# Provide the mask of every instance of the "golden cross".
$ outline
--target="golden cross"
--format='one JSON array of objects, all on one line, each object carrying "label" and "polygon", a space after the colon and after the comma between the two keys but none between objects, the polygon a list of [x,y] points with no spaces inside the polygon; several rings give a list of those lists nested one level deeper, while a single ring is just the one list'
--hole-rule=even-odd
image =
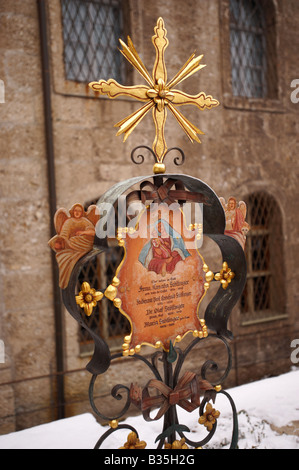
[{"label": "golden cross", "polygon": [[128,46],[120,39],[123,50],[119,50],[146,81],[148,85],[124,86],[117,83],[114,79],[94,81],[88,84],[97,93],[104,94],[113,99],[122,95],[133,98],[145,103],[142,107],[116,124],[115,127],[119,127],[117,135],[124,134],[124,142],[134,129],[151,109],[156,131],[154,142],[152,147],[157,159],[154,169],[155,173],[165,173],[163,159],[167,150],[164,131],[167,115],[167,107],[174,116],[191,141],[195,140],[200,143],[198,134],[204,134],[177,110],[176,106],[187,105],[196,105],[200,110],[209,109],[219,105],[219,101],[201,91],[198,95],[190,95],[172,88],[205,66],[200,64],[203,55],[196,57],[194,52],[176,75],[167,83],[167,73],[164,58],[164,53],[169,43],[163,20],[160,16],[154,29],[155,35],[151,38],[157,55],[151,76],[144,65],[135,48],[130,37],[128,37]]}]

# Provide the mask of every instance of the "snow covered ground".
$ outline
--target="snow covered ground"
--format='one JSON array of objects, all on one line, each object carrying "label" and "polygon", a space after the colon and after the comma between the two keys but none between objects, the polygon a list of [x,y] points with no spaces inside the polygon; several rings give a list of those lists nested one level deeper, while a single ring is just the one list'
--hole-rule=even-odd
[{"label": "snow covered ground", "polygon": [[[299,449],[299,368],[278,377],[266,379],[227,390],[233,399],[238,412],[239,430],[239,449]],[[88,413],[53,422],[10,434],[0,436],[0,449],[92,449],[100,437],[108,428],[98,424],[92,414]],[[232,429],[232,416],[230,404],[224,395],[218,394],[214,407],[221,412],[218,422],[217,431],[206,448],[225,448],[229,447]],[[147,449],[156,449],[155,439],[161,432],[162,420],[146,423],[141,416],[128,418],[125,422],[136,428],[141,440],[147,441]],[[188,426],[192,434],[191,439],[202,439],[206,434],[206,428],[198,423],[198,411],[189,414],[178,407],[180,423]],[[119,430],[111,435],[104,443],[103,448],[110,449],[116,449],[125,443],[129,430]]]}]

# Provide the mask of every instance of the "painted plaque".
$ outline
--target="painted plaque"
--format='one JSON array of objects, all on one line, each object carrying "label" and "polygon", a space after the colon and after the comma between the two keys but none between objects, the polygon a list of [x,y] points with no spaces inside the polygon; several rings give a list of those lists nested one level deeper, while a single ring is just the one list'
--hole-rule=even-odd
[{"label": "painted plaque", "polygon": [[118,280],[117,295],[120,310],[129,320],[131,324],[131,334],[125,338],[124,350],[137,352],[142,344],[147,344],[158,347],[162,346],[165,350],[169,350],[170,340],[174,344],[181,339],[188,332],[198,333],[206,335],[204,321],[199,319],[198,314],[199,305],[206,292],[207,286],[205,280],[204,261],[195,245],[201,237],[202,224],[194,224],[196,229],[190,230],[186,227],[184,215],[179,206],[170,211],[167,205],[162,204],[154,211],[147,209],[143,211],[135,227],[119,229],[118,240],[125,250],[124,258],[117,271],[116,276]]}]

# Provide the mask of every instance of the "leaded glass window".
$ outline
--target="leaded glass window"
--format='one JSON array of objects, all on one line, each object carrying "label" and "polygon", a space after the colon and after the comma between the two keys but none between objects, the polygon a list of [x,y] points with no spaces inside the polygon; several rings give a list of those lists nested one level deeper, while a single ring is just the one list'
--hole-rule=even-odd
[{"label": "leaded glass window", "polygon": [[125,80],[125,65],[121,55],[118,50],[118,39],[123,36],[123,19],[122,2],[119,0],[61,0],[64,48],[64,58],[66,79],[78,82],[83,82],[87,83],[92,80],[113,78],[121,82]]},{"label": "leaded glass window", "polygon": [[276,98],[277,92],[276,55],[275,14],[273,5],[271,0],[266,1],[262,0],[230,0],[230,40],[231,64],[232,94],[236,96],[251,98]]},{"label": "leaded glass window", "polygon": [[245,200],[247,204],[247,220],[251,227],[248,233],[246,243],[247,275],[247,281],[244,292],[241,299],[241,312],[242,324],[247,323],[263,321],[285,316],[284,269],[283,244],[282,222],[281,213],[278,205],[274,198],[265,192],[257,192],[252,194]]}]

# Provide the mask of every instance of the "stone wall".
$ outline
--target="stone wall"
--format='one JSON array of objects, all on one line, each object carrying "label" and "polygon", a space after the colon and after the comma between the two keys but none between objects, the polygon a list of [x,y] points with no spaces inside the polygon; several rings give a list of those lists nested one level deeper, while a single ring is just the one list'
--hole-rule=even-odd
[{"label": "stone wall", "polygon": [[[290,369],[290,341],[299,336],[298,303],[298,226],[296,209],[298,194],[298,119],[299,105],[291,102],[291,81],[297,77],[299,11],[294,0],[276,1],[278,50],[279,99],[263,109],[253,101],[246,107],[230,105],[230,96],[226,93],[228,44],[224,33],[227,26],[227,0],[196,0],[152,2],[129,0],[128,5],[130,35],[138,52],[150,71],[154,62],[154,51],[151,41],[157,18],[162,15],[168,32],[169,45],[165,56],[169,79],[175,74],[195,49],[198,54],[203,53],[206,67],[182,84],[182,90],[193,94],[204,91],[218,99],[222,105],[212,110],[202,112],[192,107],[183,113],[203,131],[202,144],[191,144],[172,117],[168,118],[166,132],[167,145],[183,148],[187,162],[179,169],[170,160],[166,162],[168,172],[183,172],[204,180],[219,196],[243,198],[255,190],[264,189],[274,196],[279,204],[283,218],[287,319],[245,327],[240,325],[240,314],[237,307],[233,313],[230,327],[234,334],[234,366],[228,386],[283,372]],[[0,2],[0,76],[5,86],[5,103],[0,103],[1,180],[0,195],[2,213],[0,279],[1,292],[0,321],[0,337],[5,343],[6,353],[9,358],[1,369],[0,390],[1,401],[0,432],[4,433],[56,418],[56,377],[51,375],[56,369],[52,271],[50,250],[47,244],[50,237],[49,201],[39,28],[37,4],[34,0],[16,0],[12,2]],[[137,145],[151,145],[154,138],[154,128],[149,115],[124,144],[115,134],[114,124],[137,109],[138,104],[125,99],[116,101],[97,97],[84,85],[66,81],[64,77],[60,1],[52,0],[47,3],[51,68],[53,135],[55,162],[57,207],[69,208],[76,202],[82,203],[98,197],[118,181],[135,176],[151,174],[153,163],[150,159],[141,166],[132,165],[129,152]],[[89,373],[81,371],[65,375],[65,395],[67,402],[66,415],[91,410],[87,401]],[[70,371],[84,369],[88,358],[80,356],[77,323],[68,315],[64,316],[65,368]],[[98,395],[103,400],[122,372],[118,364],[113,366],[105,378],[99,378]],[[144,82],[137,72],[131,73],[128,85]],[[125,367],[128,381],[135,369]],[[139,380],[146,380],[140,367]],[[28,377],[45,377],[24,382]],[[4,420],[3,413],[10,416],[10,420]]]},{"label": "stone wall", "polygon": [[[53,295],[51,279],[51,260],[46,248],[49,235],[49,214],[43,104],[40,46],[37,8],[36,1],[0,2],[0,73],[5,85],[5,102],[0,106],[1,178],[1,210],[2,214],[1,235],[1,337],[4,341],[11,371],[10,378],[16,382],[12,385],[16,413],[22,413],[10,430],[26,427],[28,422],[27,409],[44,407],[50,401],[50,387],[36,387],[36,381],[29,384],[20,382],[24,378],[49,374],[51,365],[55,367],[55,359],[53,313]],[[29,423],[36,424],[47,417],[48,412],[40,412],[36,422],[34,416]],[[1,370],[1,383],[9,376]],[[10,408],[8,400],[5,412]],[[3,389],[0,387],[1,401]]]}]

